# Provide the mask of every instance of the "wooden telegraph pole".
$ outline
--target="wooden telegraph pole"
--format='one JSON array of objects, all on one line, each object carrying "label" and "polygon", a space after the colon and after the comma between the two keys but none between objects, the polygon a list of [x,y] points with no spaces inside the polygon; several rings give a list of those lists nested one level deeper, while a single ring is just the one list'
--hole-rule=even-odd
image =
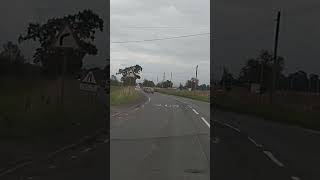
[{"label": "wooden telegraph pole", "polygon": [[273,101],[273,97],[276,83],[276,76],[278,64],[277,53],[278,44],[279,34],[280,17],[280,11],[278,11],[276,21],[276,27],[275,36],[274,49],[273,62],[272,75],[272,79],[270,93],[270,102],[272,105]]}]

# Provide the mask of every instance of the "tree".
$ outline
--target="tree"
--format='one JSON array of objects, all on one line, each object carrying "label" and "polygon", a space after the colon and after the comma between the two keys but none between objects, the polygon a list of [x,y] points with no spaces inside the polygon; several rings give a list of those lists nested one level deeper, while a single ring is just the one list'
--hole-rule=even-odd
[{"label": "tree", "polygon": [[173,83],[169,80],[167,80],[163,82],[159,85],[163,88],[169,88],[173,86]]},{"label": "tree", "polygon": [[154,87],[155,85],[153,81],[150,81],[146,79],[145,78],[142,84],[144,87]]},{"label": "tree", "polygon": [[291,89],[299,91],[307,91],[308,89],[308,77],[307,73],[301,70],[298,71],[289,75],[290,85]]},{"label": "tree", "polygon": [[318,92],[320,87],[319,86],[319,75],[312,73],[309,75],[309,89],[313,92]]},{"label": "tree", "polygon": [[[272,54],[269,51],[265,50],[260,50],[258,57],[248,59],[248,60],[245,65],[241,70],[239,77],[239,82],[243,84],[244,83],[261,83],[262,87],[270,87],[271,83],[272,72],[273,58]],[[284,58],[280,56],[277,57],[276,74],[276,81],[277,81],[281,74],[284,68]]]},{"label": "tree", "polygon": [[13,74],[17,74],[22,73],[24,69],[24,65],[26,61],[26,60],[20,49],[18,45],[13,43],[10,41],[3,45],[3,50],[0,54],[0,73],[5,74],[9,73]]},{"label": "tree", "polygon": [[201,91],[207,90],[207,85],[205,84],[203,84],[199,86],[199,90],[203,90]]},{"label": "tree", "polygon": [[220,85],[228,90],[230,90],[233,83],[234,83],[235,79],[234,79],[232,74],[230,73],[229,72],[227,68],[225,66],[223,69],[223,73],[221,78]]},{"label": "tree", "polygon": [[125,86],[134,86],[136,83],[136,79],[140,79],[141,78],[139,74],[142,70],[142,67],[140,65],[137,65],[133,66],[127,67],[123,69],[119,69],[117,74],[121,74],[122,75],[121,80]]},{"label": "tree", "polygon": [[116,76],[114,75],[112,75],[110,79],[110,85],[117,86],[119,86],[119,82]]},{"label": "tree", "polygon": [[73,50],[68,56],[68,60],[67,71],[72,72],[79,71],[82,65],[82,58],[87,54],[92,55],[96,55],[98,51],[96,47],[93,43],[95,38],[95,34],[97,29],[103,32],[103,26],[104,22],[99,16],[90,10],[84,10],[76,14],[69,15],[59,18],[53,18],[49,19],[46,23],[42,24],[36,23],[30,23],[27,29],[27,33],[20,35],[18,39],[20,43],[27,40],[31,40],[36,41],[40,43],[40,47],[36,49],[36,51],[33,57],[35,63],[41,63],[44,68],[46,72],[50,72],[57,73],[57,71],[61,71],[62,55],[62,51],[57,49],[52,49],[51,46],[55,39],[57,34],[64,28],[65,23],[68,23],[73,31],[75,36],[79,41],[80,50]]},{"label": "tree", "polygon": [[185,87],[188,88],[192,88],[193,84],[191,80],[187,80],[185,84]]},{"label": "tree", "polygon": [[183,88],[183,86],[180,82],[179,89],[182,90]]}]

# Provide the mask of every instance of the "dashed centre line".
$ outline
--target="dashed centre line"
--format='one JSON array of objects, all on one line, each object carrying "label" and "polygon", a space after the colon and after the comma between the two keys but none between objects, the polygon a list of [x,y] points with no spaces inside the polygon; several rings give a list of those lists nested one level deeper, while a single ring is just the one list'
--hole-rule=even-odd
[{"label": "dashed centre line", "polygon": [[257,143],[253,138],[249,137],[248,138],[254,145],[258,147],[262,147],[262,145]]},{"label": "dashed centre line", "polygon": [[208,123],[204,117],[201,117],[201,119],[210,129],[210,124]]},{"label": "dashed centre line", "polygon": [[240,132],[240,130],[238,128],[234,127],[233,126],[226,123],[224,123],[224,125],[238,132]]},{"label": "dashed centre line", "polygon": [[300,178],[296,176],[291,176],[291,179],[294,180],[300,180]]},{"label": "dashed centre line", "polygon": [[198,115],[199,113],[194,109],[192,109],[194,113]]},{"label": "dashed centre line", "polygon": [[284,166],[278,159],[276,159],[272,153],[268,151],[263,151],[274,163],[281,167],[285,167]]}]

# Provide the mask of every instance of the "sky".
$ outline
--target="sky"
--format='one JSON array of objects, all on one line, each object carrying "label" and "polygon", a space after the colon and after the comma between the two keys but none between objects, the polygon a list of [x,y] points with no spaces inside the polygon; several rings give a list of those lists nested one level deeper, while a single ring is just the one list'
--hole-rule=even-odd
[{"label": "sky", "polygon": [[[213,34],[211,61],[213,78],[221,74],[222,66],[226,66],[236,77],[248,58],[255,57],[260,49],[273,50],[274,33],[276,10],[281,9],[281,16],[279,46],[278,53],[285,58],[285,73],[291,73],[301,69],[309,73],[320,74],[319,69],[320,63],[318,59],[320,55],[318,41],[320,37],[320,25],[317,20],[320,14],[320,1],[316,0],[257,0],[213,0],[213,23],[211,27]],[[210,32],[209,0],[160,0],[156,1],[144,0],[111,0],[111,38],[112,42],[117,41],[140,40],[185,35]],[[172,80],[176,83],[183,83],[195,75],[195,66],[199,64],[199,75],[200,83],[209,83],[209,52],[210,44],[208,35],[191,37],[159,41],[155,41],[139,43],[111,44],[111,73],[115,73],[120,68],[132,65],[139,64],[143,67],[142,78],[162,81],[164,71],[169,80],[171,71],[173,75]],[[17,42],[18,35],[25,31],[29,22],[44,22],[49,18],[77,12],[87,8],[92,9],[106,21],[109,17],[106,2],[99,0],[30,0],[26,1],[16,0],[0,1],[0,46],[7,41]],[[86,56],[83,63],[87,67],[105,67],[105,60],[108,56],[106,49],[109,44],[107,26],[104,32],[98,32],[95,43],[99,51],[97,56]],[[39,45],[30,41],[21,44],[22,51],[31,62],[35,50]]]},{"label": "sky", "polygon": [[[105,21],[109,18],[107,8],[107,2],[99,0],[89,0],[91,1],[83,0],[30,0],[26,1],[18,0],[12,0],[8,1],[0,1],[0,20],[1,24],[0,33],[0,49],[2,52],[2,46],[5,42],[10,41],[17,43],[18,35],[27,31],[28,23],[32,22],[45,23],[49,18],[56,17],[61,17],[68,14],[74,14],[85,9],[91,9],[101,17]],[[98,31],[96,34],[96,39],[94,43],[98,49],[98,55],[92,56],[87,55],[83,60],[85,67],[104,67],[106,64],[106,60],[109,56],[107,49],[109,40],[108,24],[105,24],[105,28],[103,32]],[[23,53],[30,62],[33,62],[32,57],[39,44],[31,41],[27,41],[20,44]]]},{"label": "sky", "polygon": [[316,0],[265,0],[261,1],[251,0],[216,0],[214,4],[214,23],[213,27],[214,33],[214,40],[213,44],[214,52],[212,55],[212,62],[214,67],[212,69],[214,76],[217,77],[221,74],[222,66],[226,66],[236,77],[248,58],[257,56],[259,49],[266,49],[272,52],[274,43],[275,21],[277,10],[281,10],[280,30],[279,37],[278,55],[285,57],[285,68],[284,73],[286,74],[302,70],[308,73],[315,73],[320,74],[319,67],[320,63],[319,59],[320,55],[319,47],[320,33],[320,23],[317,22],[320,15],[320,1]]},{"label": "sky", "polygon": [[[115,74],[121,68],[139,64],[143,69],[141,73],[142,77],[140,81],[144,79],[152,80],[156,83],[162,81],[165,73],[165,80],[171,80],[171,72],[172,74],[172,81],[176,87],[181,83],[185,85],[185,82],[195,76],[196,67],[198,64],[198,78],[201,84],[209,84],[210,80],[210,34],[174,39],[170,39],[158,41],[153,41],[130,43],[114,43],[121,41],[136,41],[187,35],[203,33],[210,33],[210,0],[159,0],[155,1],[145,0],[110,0],[110,23],[111,27],[110,34],[111,43],[110,48],[110,55],[111,59],[110,66],[111,74]],[[118,74],[118,78],[122,77]]]}]

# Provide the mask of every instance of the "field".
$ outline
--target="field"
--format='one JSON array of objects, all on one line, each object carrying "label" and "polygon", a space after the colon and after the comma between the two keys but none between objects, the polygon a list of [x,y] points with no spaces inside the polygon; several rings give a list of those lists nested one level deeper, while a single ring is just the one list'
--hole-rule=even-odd
[{"label": "field", "polygon": [[142,95],[137,91],[136,91],[134,87],[113,86],[112,86],[109,88],[111,89],[110,94],[110,102],[111,106],[117,106],[130,103],[135,101],[139,99]]},{"label": "field", "polygon": [[276,122],[298,125],[302,127],[313,129],[320,129],[320,121],[319,96],[315,94],[291,92],[279,91],[275,94],[274,98],[274,103],[272,104],[269,103],[269,95],[267,94],[262,95],[254,94],[246,92],[234,91],[229,91],[231,92],[214,93],[212,102],[216,107],[224,110],[250,114],[262,117],[267,120],[277,121]]},{"label": "field", "polygon": [[184,97],[193,99],[206,102],[210,102],[210,91],[191,91],[185,90],[167,89],[156,89],[156,91],[162,93],[172,95]]}]

